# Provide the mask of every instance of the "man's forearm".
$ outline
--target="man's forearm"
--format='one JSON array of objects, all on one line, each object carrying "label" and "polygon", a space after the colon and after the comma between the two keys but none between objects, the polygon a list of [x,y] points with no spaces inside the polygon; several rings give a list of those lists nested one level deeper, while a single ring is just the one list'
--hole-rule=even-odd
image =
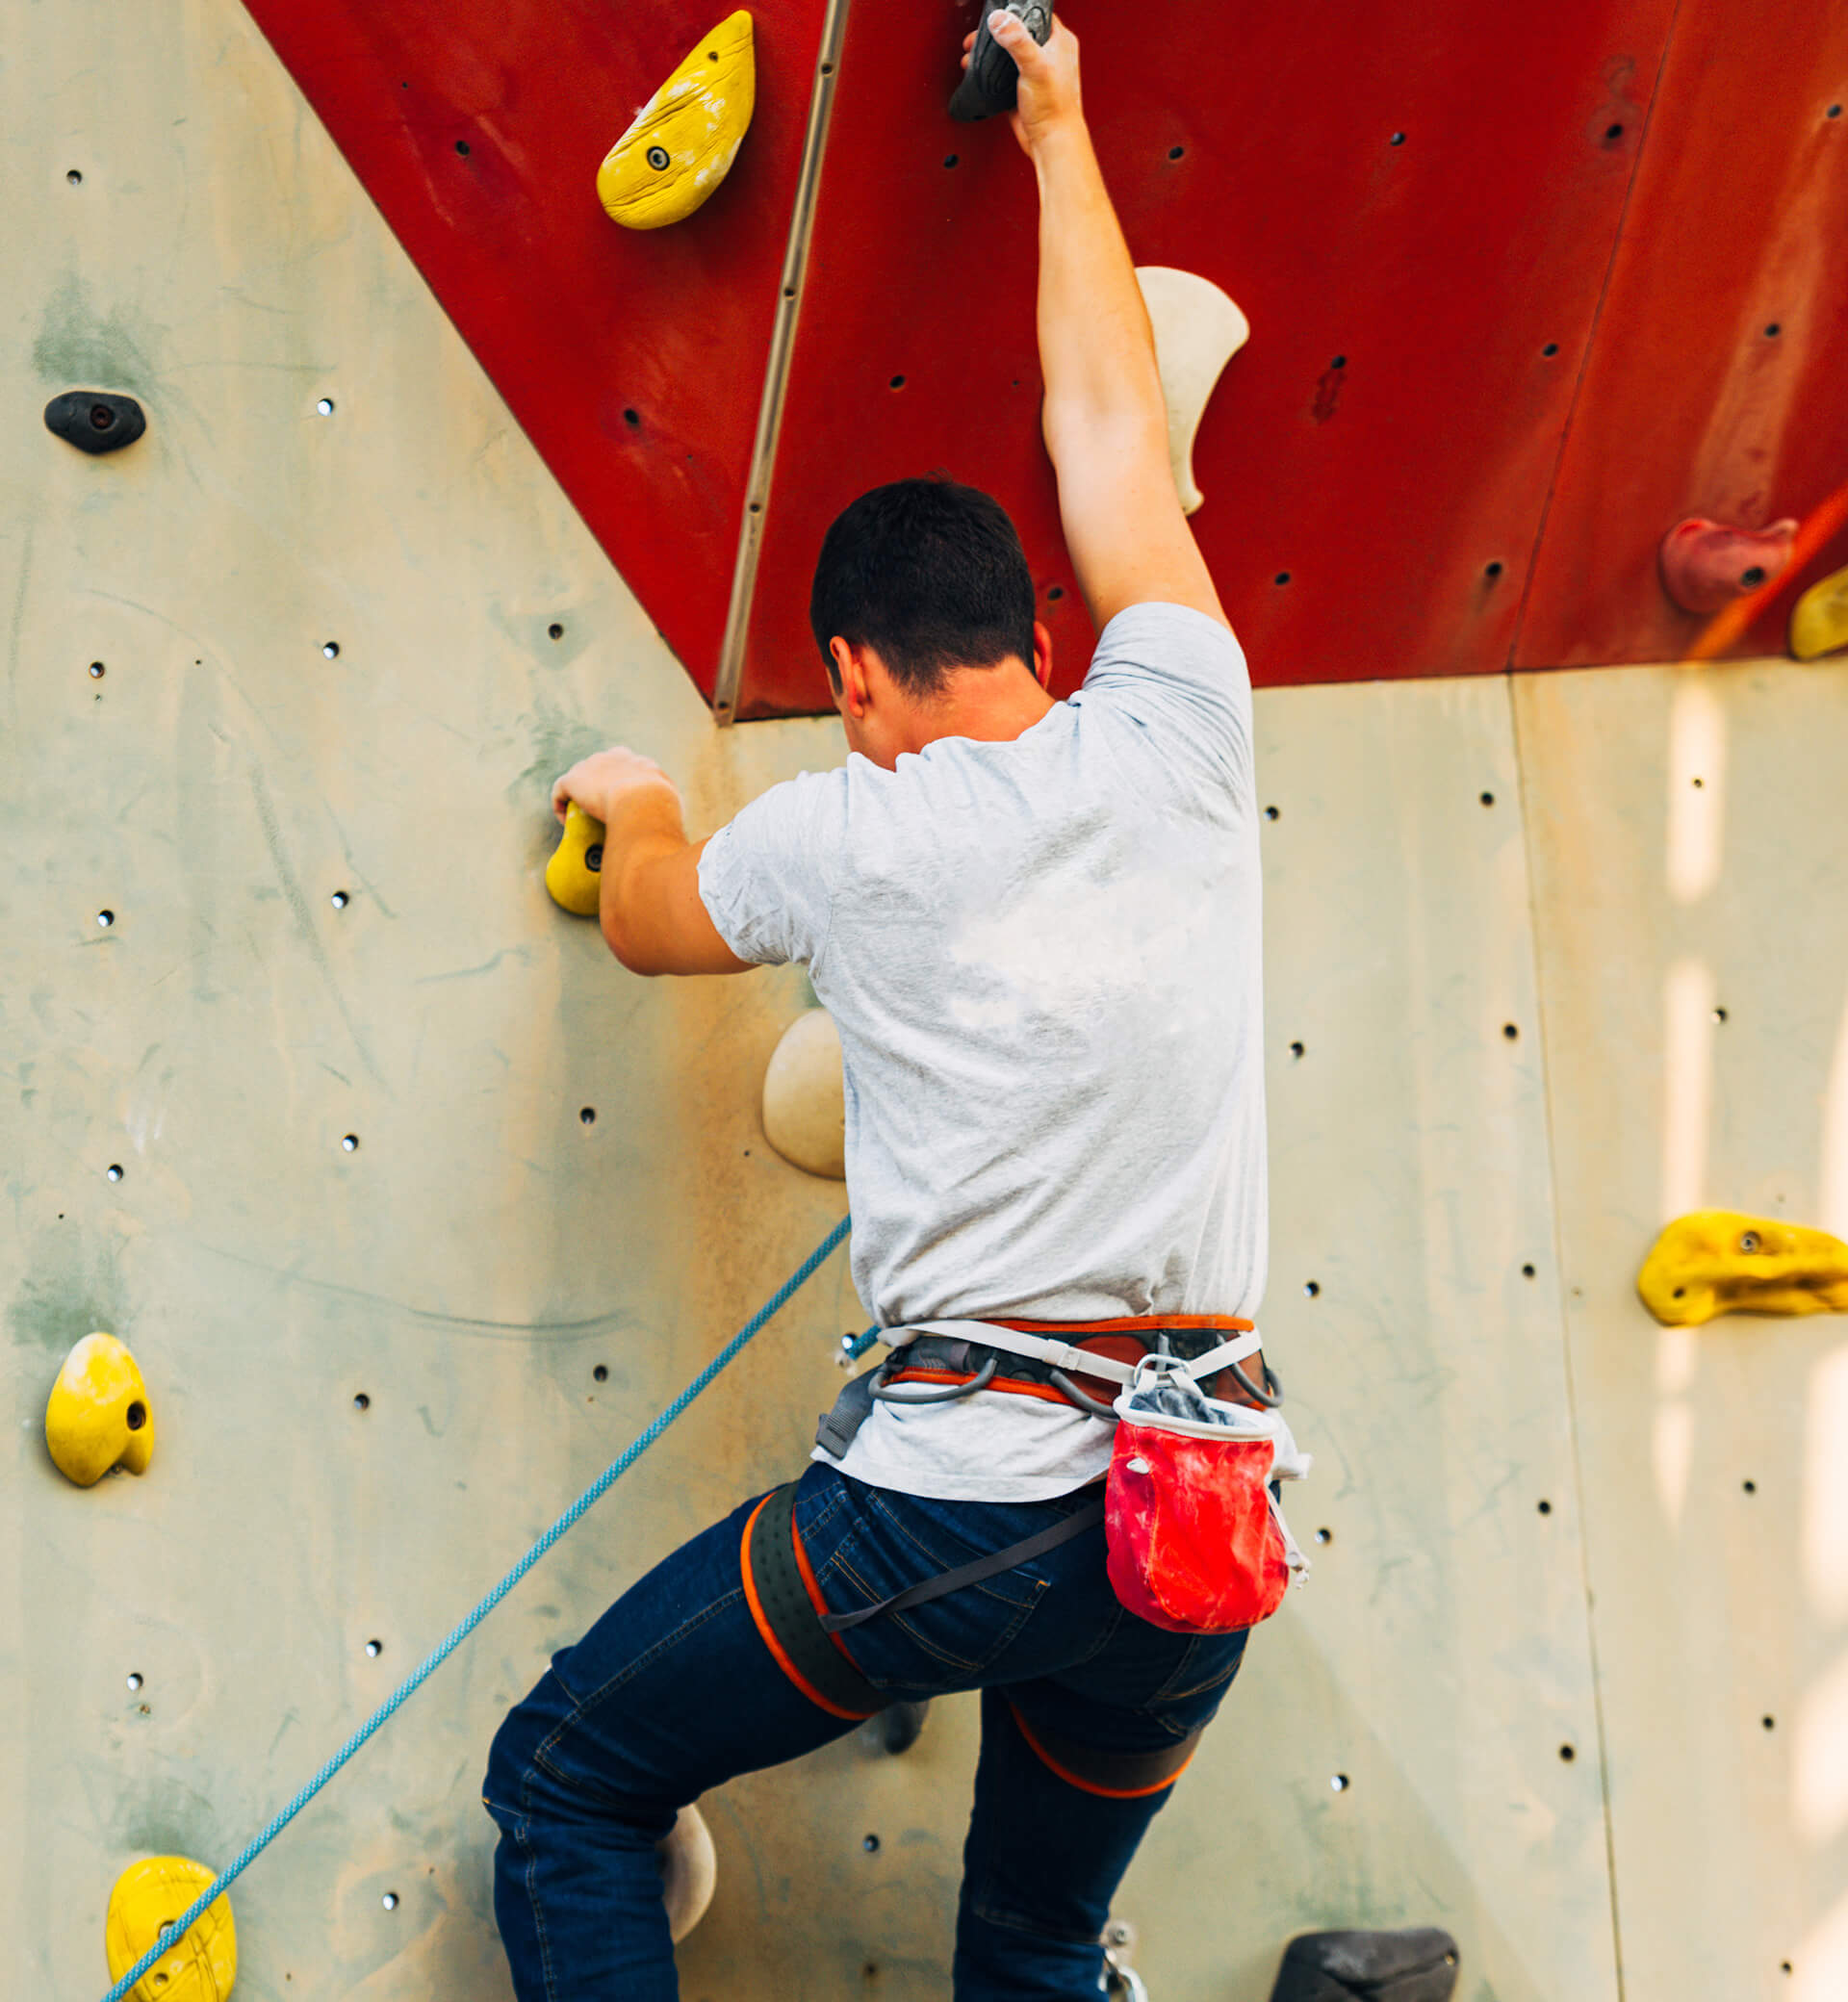
[{"label": "man's forearm", "polygon": [[1072,117],[1040,139],[1033,155],[1040,201],[1038,331],[1045,390],[1044,427],[1049,449],[1057,466],[1062,442],[1076,432],[1112,424],[1145,425],[1165,433],[1165,409],[1149,321],[1127,248],[1082,117]]}]

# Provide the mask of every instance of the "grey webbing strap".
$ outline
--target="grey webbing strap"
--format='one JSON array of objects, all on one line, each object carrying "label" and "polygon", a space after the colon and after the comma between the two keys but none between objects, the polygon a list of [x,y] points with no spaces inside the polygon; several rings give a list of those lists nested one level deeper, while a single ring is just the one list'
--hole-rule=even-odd
[{"label": "grey webbing strap", "polygon": [[816,1446],[838,1461],[845,1455],[873,1408],[872,1386],[881,1365],[855,1377],[844,1386],[832,1409],[820,1417],[815,1437]]},{"label": "grey webbing strap", "polygon": [[1059,1777],[1086,1790],[1111,1797],[1131,1798],[1158,1791],[1172,1784],[1191,1758],[1205,1729],[1203,1725],[1180,1740],[1159,1749],[1137,1752],[1106,1751],[1056,1735],[1028,1721],[1011,1697],[1008,1707],[1034,1754]]},{"label": "grey webbing strap", "polygon": [[842,1652],[823,1631],[796,1555],[793,1515],[797,1482],[775,1490],[752,1519],[742,1560],[768,1628],[803,1691],[844,1717],[860,1718],[877,1713],[898,1699],[874,1689]]},{"label": "grey webbing strap", "polygon": [[1047,1528],[1000,1551],[920,1582],[872,1605],[848,1613],[823,1615],[818,1622],[824,1632],[834,1633],[850,1630],[884,1613],[903,1611],[1013,1569],[1103,1524],[1106,1503],[1101,1496]]}]

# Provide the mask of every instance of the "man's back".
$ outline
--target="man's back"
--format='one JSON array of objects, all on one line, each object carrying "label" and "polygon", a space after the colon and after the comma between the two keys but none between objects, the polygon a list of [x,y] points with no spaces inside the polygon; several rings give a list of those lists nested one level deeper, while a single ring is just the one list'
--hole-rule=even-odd
[{"label": "man's back", "polygon": [[[1181,606],[1136,605],[1103,635],[1083,692],[1011,741],[943,737],[886,772],[864,759],[773,789],[707,845],[701,890],[729,946],[751,961],[803,961],[841,1034],[847,1080],[847,1164],[857,1285],[882,1325],[1000,1315],[1083,1322],[1151,1313],[1247,1315],[1264,1288],[1265,1206],[1258,860],[1251,785],[1249,688],[1237,644],[1219,623]],[[959,1408],[881,1406],[843,1465],[861,1478],[920,1493],[1026,1500],[1062,1492],[1103,1469],[1108,1431],[1065,1406],[993,1395]]]}]

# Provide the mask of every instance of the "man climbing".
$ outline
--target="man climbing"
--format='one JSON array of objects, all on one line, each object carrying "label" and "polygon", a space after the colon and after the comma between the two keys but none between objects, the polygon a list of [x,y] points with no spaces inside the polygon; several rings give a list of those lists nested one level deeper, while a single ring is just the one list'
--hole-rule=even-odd
[{"label": "man climbing", "polygon": [[1096,1997],[1110,1897],[1240,1664],[1245,1635],[1171,1632],[1130,1614],[1112,1590],[1095,1499],[1112,1451],[1111,1383],[1023,1355],[1042,1337],[1137,1355],[1169,1339],[1216,1349],[1261,1296],[1266,1235],[1257,859],[1248,679],[1175,494],[1149,324],[1081,113],[1077,39],[1061,24],[1042,49],[1007,14],[989,26],[1020,69],[1015,132],[1039,181],[1043,423],[1073,571],[1101,636],[1080,695],[1049,698],[1050,646],[1013,525],[987,496],[944,481],[905,481],[862,495],[833,524],[819,556],[810,609],[851,750],[845,766],[774,787],[706,842],[689,843],[673,783],[647,759],[618,749],[582,760],[554,788],[606,824],[601,920],[616,957],[636,973],[722,973],[797,960],[840,1029],[855,1283],[883,1329],[983,1322],[921,1337],[835,1409],[804,1477],[694,1538],[626,1594],[510,1715],[494,1742],[484,1794],[500,1828],[495,1907],[522,2002],[644,2002],[678,1992],[655,1852],[680,1807],[737,1774],[810,1752],[889,1704],[979,1688],[983,1737],[953,1963],[959,2002]]}]

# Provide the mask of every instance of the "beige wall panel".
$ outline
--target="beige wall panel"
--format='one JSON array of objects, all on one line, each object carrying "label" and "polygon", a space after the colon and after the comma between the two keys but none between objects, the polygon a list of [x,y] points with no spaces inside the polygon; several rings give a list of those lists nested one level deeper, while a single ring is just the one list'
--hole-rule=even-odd
[{"label": "beige wall panel", "polygon": [[[830,726],[760,726],[720,736],[234,0],[144,13],[72,4],[22,13],[0,78],[14,221],[0,250],[0,598],[8,635],[0,883],[0,1044],[7,1087],[0,1570],[0,1919],[5,1993],[100,1995],[104,1901],[119,1867],[154,1848],[223,1862],[695,1370],[839,1214],[840,1193],[778,1162],[757,1131],[761,1065],[807,993],[798,975],[680,986],[633,982],[544,897],[545,782],[579,750],[628,737],[681,774],[705,825],[785,773],[839,755]],[[1505,689],[1430,684],[1276,692],[1260,700],[1270,910],[1275,1273],[1267,1326],[1318,1475],[1291,1502],[1318,1571],[1270,1630],[1123,1894],[1157,1997],[1263,1997],[1285,1937],[1308,1925],[1446,1921],[1464,1941],[1468,2002],[1612,1994],[1607,1887],[1539,1085],[1525,869]],[[240,1882],[241,1995],[503,1998],[477,1777],[498,1717],[629,1578],[736,1499],[795,1470],[857,1307],[839,1260]],[[973,1740],[967,1702],[940,1705],[916,1750],[893,1761],[861,1737],[707,1802],[721,1857],[717,1902],[681,1955],[689,1998],[941,1997]],[[38,1427],[58,1359],[96,1325],[129,1341],[148,1376],[160,1435],[152,1472],[79,1494],[49,1467]],[[149,436],[120,457],[84,461],[39,427],[43,400],[77,383],[129,389],[149,406]]]},{"label": "beige wall panel", "polygon": [[[1615,1995],[1597,1736],[1556,1281],[1519,789],[1505,684],[1481,680],[1269,691],[1258,698],[1260,793],[1265,805],[1267,996],[1272,1219],[1267,1349],[1287,1383],[1293,1425],[1318,1465],[1284,1500],[1316,1570],[1253,1645],[1225,1713],[1139,1861],[1121,1904],[1150,1941],[1138,1961],[1161,1995],[1264,1997],[1284,1936],[1318,1925],[1446,1923],[1459,1936],[1470,2002],[1579,2002]],[[1218,1925],[1178,1926],[1141,1902],[1211,1855],[1227,1888]]]},{"label": "beige wall panel", "polygon": [[1848,1231],[1848,820],[1843,809],[1848,669],[1765,664],[1522,678],[1516,693],[1536,886],[1559,1214],[1610,1777],[1619,1920],[1628,2002],[1680,2002],[1690,1994],[1814,2002],[1848,1994],[1848,1492],[1841,1473],[1848,1424],[1848,1325],[1840,1319],[1724,1319],[1694,1330],[1660,1329],[1634,1296],[1634,1275],[1663,1221],[1707,1204]]}]

